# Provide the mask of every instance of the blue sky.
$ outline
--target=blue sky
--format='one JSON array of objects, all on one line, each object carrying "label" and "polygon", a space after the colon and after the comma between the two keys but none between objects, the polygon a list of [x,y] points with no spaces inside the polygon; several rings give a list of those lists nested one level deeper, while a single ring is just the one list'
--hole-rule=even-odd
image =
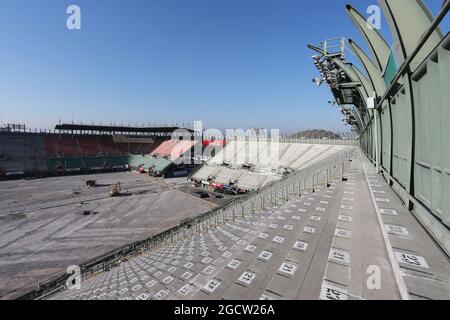
[{"label": "blue sky", "polygon": [[[326,87],[317,88],[310,80],[317,74],[310,58],[312,54],[306,47],[307,43],[315,44],[327,38],[342,36],[362,41],[345,12],[346,0],[133,0],[2,0],[0,14],[0,109],[3,123],[26,123],[28,127],[52,128],[61,116],[63,122],[144,124],[184,123],[202,119],[206,127],[228,128],[249,127],[278,128],[288,131],[310,128],[323,128],[343,131],[338,111],[331,109],[327,103],[331,95]],[[82,12],[82,30],[71,31],[66,28],[66,7],[71,4],[79,5]],[[362,11],[377,0],[353,0],[349,1]],[[431,0],[432,9],[435,13],[443,1]]]}]

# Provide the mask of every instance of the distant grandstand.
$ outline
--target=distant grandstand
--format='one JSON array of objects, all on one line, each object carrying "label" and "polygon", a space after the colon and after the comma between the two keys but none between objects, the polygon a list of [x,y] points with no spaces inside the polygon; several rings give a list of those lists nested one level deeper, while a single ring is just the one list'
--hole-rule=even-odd
[{"label": "distant grandstand", "polygon": [[295,143],[261,142],[253,141],[240,141],[235,140],[229,142],[227,146],[219,152],[191,177],[194,185],[212,189],[218,191],[230,192],[238,194],[256,190],[274,181],[280,180],[285,176],[295,171],[300,170],[350,147],[347,146],[335,145],[318,145]]},{"label": "distant grandstand", "polygon": [[162,143],[148,155],[144,156],[133,156],[130,165],[138,170],[147,172],[155,176],[161,176],[173,167],[187,163],[191,163],[191,159],[193,158],[193,149],[196,143],[195,141],[181,141],[169,140]]},{"label": "distant grandstand", "polygon": [[312,130],[306,130],[295,133],[290,137],[296,139],[302,138],[305,139],[305,138],[312,139],[335,139],[350,138],[354,138],[356,137],[349,136],[349,133],[343,134],[334,133],[334,132],[326,130],[319,130],[316,129]]},{"label": "distant grandstand", "polygon": [[194,146],[194,141],[171,141],[171,134],[179,127],[147,127],[143,128],[66,124],[56,125],[54,133],[41,132],[37,133],[25,132],[21,130],[5,130],[0,133],[0,176],[6,177],[17,176],[66,174],[71,173],[104,172],[133,169],[159,176],[163,175],[173,167],[174,162],[180,157],[192,157],[188,151]]}]

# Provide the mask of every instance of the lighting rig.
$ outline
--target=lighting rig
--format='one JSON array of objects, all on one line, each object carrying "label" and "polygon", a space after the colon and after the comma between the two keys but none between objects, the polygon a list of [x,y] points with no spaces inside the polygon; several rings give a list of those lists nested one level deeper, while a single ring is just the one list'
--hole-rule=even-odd
[{"label": "lighting rig", "polygon": [[[328,40],[318,46],[307,46],[318,53],[312,56],[313,63],[319,72],[320,76],[313,79],[313,83],[320,87],[325,82],[331,90],[335,100],[327,102],[332,106],[336,105],[341,106],[340,110],[343,115],[342,121],[349,125],[356,131],[360,131],[364,125],[363,119],[366,119],[367,109],[365,100],[361,94],[361,83],[350,77],[344,68],[353,68],[352,64],[346,62],[344,53],[345,47],[345,38],[332,39],[334,41],[339,39],[339,46],[329,46]],[[337,49],[339,50],[331,50],[331,48]],[[345,107],[343,106],[355,106],[353,107]]]}]

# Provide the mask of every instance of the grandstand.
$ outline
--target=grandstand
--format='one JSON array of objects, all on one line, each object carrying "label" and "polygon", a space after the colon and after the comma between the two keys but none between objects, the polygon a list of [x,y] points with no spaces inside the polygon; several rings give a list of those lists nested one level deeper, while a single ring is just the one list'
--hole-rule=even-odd
[{"label": "grandstand", "polygon": [[243,141],[234,140],[230,142],[191,177],[196,185],[224,189],[237,189],[239,193],[256,190],[274,181],[280,180],[285,175],[302,169],[312,165],[317,162],[349,148],[348,146],[332,145],[318,145],[294,143],[263,142],[251,141],[252,140]]},{"label": "grandstand", "polygon": [[0,172],[4,172],[5,175],[21,175],[28,171],[46,171],[46,159],[47,155],[45,149],[45,143],[41,136],[33,135],[16,134],[4,133],[0,133],[0,153],[2,156],[0,159]]},{"label": "grandstand", "polygon": [[173,162],[181,156],[190,158],[189,150],[194,146],[194,141],[170,141],[170,133],[179,128],[134,128],[76,125],[57,125],[53,133],[0,132],[0,175],[6,176],[45,175],[68,173],[79,173],[124,170],[128,168],[142,168],[146,171],[158,176],[162,175],[173,167]]},{"label": "grandstand", "polygon": [[127,158],[128,163],[127,164],[131,169],[135,169],[141,172],[147,172],[154,176],[162,176],[171,169],[174,169],[187,163],[191,164],[193,156],[193,149],[196,143],[195,141],[187,140],[189,141],[179,140],[169,140],[162,143],[150,153],[144,156],[134,155]]},{"label": "grandstand", "polygon": [[173,166],[173,162],[169,159],[157,157],[143,156],[133,156],[128,158],[128,164],[131,169],[135,169],[143,172],[147,172],[153,175],[158,176],[162,176],[166,172]]}]

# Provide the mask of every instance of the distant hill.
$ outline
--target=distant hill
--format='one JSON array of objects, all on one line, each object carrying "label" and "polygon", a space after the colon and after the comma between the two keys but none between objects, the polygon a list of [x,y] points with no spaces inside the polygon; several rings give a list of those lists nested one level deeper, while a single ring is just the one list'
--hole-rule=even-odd
[{"label": "distant hill", "polygon": [[330,131],[317,129],[312,129],[314,130],[309,130],[301,131],[290,136],[290,138],[298,138],[296,139],[303,138],[311,138],[320,139],[324,138],[329,139],[341,139],[340,135]]}]

